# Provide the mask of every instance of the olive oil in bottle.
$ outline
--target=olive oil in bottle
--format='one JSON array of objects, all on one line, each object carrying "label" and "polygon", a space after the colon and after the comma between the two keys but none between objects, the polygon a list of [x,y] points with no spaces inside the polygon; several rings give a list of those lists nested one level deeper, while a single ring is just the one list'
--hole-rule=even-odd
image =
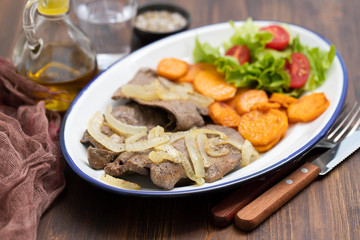
[{"label": "olive oil in bottle", "polygon": [[72,101],[83,87],[94,77],[97,71],[96,62],[96,56],[88,38],[71,22],[68,14],[69,0],[36,0],[38,1],[29,0],[24,10],[23,25],[24,32],[19,38],[13,53],[13,61],[19,73],[25,76],[29,79],[48,87],[50,91],[58,93],[53,99],[46,100],[46,108],[61,112],[66,111]]}]

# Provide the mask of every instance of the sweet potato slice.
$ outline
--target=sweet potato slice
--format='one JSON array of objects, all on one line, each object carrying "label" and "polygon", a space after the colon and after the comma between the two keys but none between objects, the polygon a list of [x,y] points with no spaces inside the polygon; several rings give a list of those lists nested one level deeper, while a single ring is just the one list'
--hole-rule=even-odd
[{"label": "sweet potato slice", "polygon": [[250,88],[240,87],[242,88],[238,88],[236,93],[234,97],[226,101],[226,105],[227,104],[233,108],[236,109],[236,102],[240,100],[239,99],[244,92],[250,90]]},{"label": "sweet potato slice", "polygon": [[281,130],[283,131],[275,140],[270,143],[266,145],[262,145],[254,146],[255,149],[260,153],[266,152],[267,151],[274,147],[286,134],[287,130],[287,127],[285,127]]},{"label": "sweet potato slice", "polygon": [[309,122],[315,119],[321,115],[328,107],[330,103],[328,99],[326,97],[324,93],[311,93],[313,94],[303,96],[296,102],[289,105],[287,109],[287,113],[289,118],[289,122],[293,123],[300,122]]},{"label": "sweet potato slice", "polygon": [[260,103],[256,103],[250,108],[251,112],[252,110],[256,110],[267,111],[271,109],[278,109],[282,106],[278,103],[272,102],[264,102]]},{"label": "sweet potato slice", "polygon": [[241,118],[238,129],[239,133],[246,139],[250,141],[255,147],[260,146],[264,146],[268,145],[272,143],[278,139],[279,140],[283,137],[288,127],[288,119],[286,113],[278,109],[271,109],[268,111],[263,111],[257,110],[251,111],[243,115]]},{"label": "sweet potato slice", "polygon": [[284,94],[278,93],[273,93],[270,97],[269,101],[274,103],[278,103],[282,105],[285,108],[287,108],[289,105],[298,101],[299,100],[295,98]]},{"label": "sweet potato slice", "polygon": [[223,75],[217,72],[211,71],[213,70],[204,70],[202,71],[201,71],[197,74],[193,83],[194,89],[199,93],[212,98],[216,101],[224,101],[232,98],[235,94],[237,90],[238,89],[234,86],[226,83]]},{"label": "sweet potato slice", "polygon": [[201,66],[201,64],[197,63],[195,64],[189,64],[189,67],[187,73],[183,76],[178,79],[179,82],[185,82],[192,83],[194,80],[196,76],[200,71],[204,70]]},{"label": "sweet potato slice", "polygon": [[174,81],[185,75],[188,71],[188,63],[182,60],[175,58],[163,58],[158,64],[157,69],[157,73],[158,75]]},{"label": "sweet potato slice", "polygon": [[252,89],[242,93],[237,99],[235,103],[237,112],[241,115],[242,115],[250,111],[252,106],[256,104],[267,103],[269,99],[265,91],[263,90]]},{"label": "sweet potato slice", "polygon": [[215,102],[211,104],[210,104],[208,108],[209,108],[209,114],[211,118],[216,124],[229,127],[238,127],[241,118],[235,110],[230,106],[223,102]]},{"label": "sweet potato slice", "polygon": [[254,146],[255,149],[260,153],[266,152],[267,151],[274,147],[280,140],[282,138],[278,137],[275,140],[270,143],[266,145],[260,146]]}]

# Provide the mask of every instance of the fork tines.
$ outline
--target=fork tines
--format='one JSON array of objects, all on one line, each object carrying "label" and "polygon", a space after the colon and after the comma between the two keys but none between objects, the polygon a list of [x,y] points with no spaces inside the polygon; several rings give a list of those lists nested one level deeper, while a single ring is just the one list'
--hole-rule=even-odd
[{"label": "fork tines", "polygon": [[326,138],[330,140],[330,139],[334,142],[336,142],[340,140],[346,136],[350,135],[358,129],[360,124],[360,105],[357,100],[354,102],[346,103],[341,112],[339,116],[332,127],[329,132],[330,133]]}]

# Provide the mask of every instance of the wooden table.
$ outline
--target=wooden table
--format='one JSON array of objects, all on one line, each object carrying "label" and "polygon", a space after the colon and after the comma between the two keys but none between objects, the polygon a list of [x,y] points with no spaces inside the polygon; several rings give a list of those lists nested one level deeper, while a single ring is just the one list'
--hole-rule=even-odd
[{"label": "wooden table", "polygon": [[[240,232],[234,225],[224,228],[216,228],[210,224],[208,216],[210,208],[232,191],[230,190],[205,195],[180,198],[142,198],[117,195],[97,188],[82,179],[67,167],[65,171],[67,187],[42,217],[38,230],[38,239],[62,240],[67,239],[235,239],[360,239],[360,152],[357,152],[324,178],[320,178],[304,190],[252,232]],[[273,1],[261,0],[170,0],[189,10],[192,16],[191,28],[232,20],[244,20],[248,17],[258,20],[276,20],[301,25],[324,36],[333,43],[341,54],[347,66],[349,79],[348,100],[360,98],[360,40],[360,13],[360,0],[291,0],[279,0]],[[14,45],[14,41],[21,28],[21,18],[24,1],[0,0],[0,56],[9,56]]]}]

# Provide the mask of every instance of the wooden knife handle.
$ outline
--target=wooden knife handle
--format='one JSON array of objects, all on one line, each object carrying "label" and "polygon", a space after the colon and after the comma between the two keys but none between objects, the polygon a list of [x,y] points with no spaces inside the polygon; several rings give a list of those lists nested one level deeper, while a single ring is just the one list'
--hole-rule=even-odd
[{"label": "wooden knife handle", "polygon": [[227,226],[231,224],[237,212],[259,196],[271,187],[281,179],[285,177],[284,170],[288,171],[287,169],[283,169],[275,173],[260,180],[255,181],[247,184],[239,188],[233,192],[228,196],[218,203],[211,209],[210,214],[210,220],[213,225],[219,227],[223,227]]},{"label": "wooden knife handle", "polygon": [[269,188],[270,188],[269,181],[257,181],[247,185],[236,190],[213,207],[210,212],[210,220],[213,225],[219,227],[224,227],[230,225],[232,222],[236,213],[242,208],[255,199]]},{"label": "wooden knife handle", "polygon": [[306,163],[283,180],[257,198],[238,212],[235,217],[235,225],[241,230],[248,231],[252,230],[256,227],[266,219],[294,196],[317,178],[321,170],[320,168],[310,163]]},{"label": "wooden knife handle", "polygon": [[212,208],[210,212],[210,220],[213,225],[219,227],[223,227],[227,226],[231,224],[237,212],[277,183],[282,179],[299,167],[302,163],[300,162],[301,158],[298,158],[297,161],[292,162],[272,173],[255,181],[243,185],[229,195],[221,201],[214,206]]}]

